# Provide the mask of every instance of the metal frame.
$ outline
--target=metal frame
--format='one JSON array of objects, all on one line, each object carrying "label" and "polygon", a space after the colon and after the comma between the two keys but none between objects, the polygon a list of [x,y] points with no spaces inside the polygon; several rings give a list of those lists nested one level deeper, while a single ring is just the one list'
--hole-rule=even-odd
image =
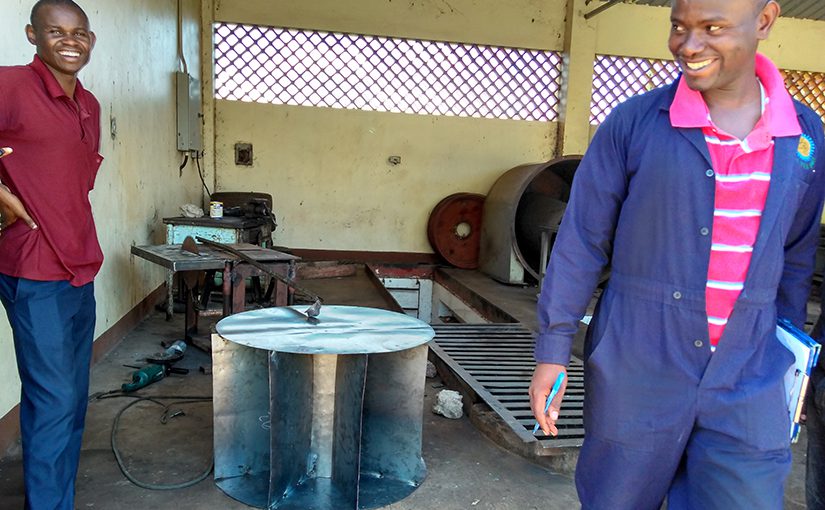
[{"label": "metal frame", "polygon": [[568,368],[568,385],[560,418],[557,422],[560,435],[553,437],[531,434],[534,423],[529,404],[528,388],[535,363],[533,359],[533,332],[520,324],[460,324],[456,325],[435,325],[436,336],[429,348],[476,396],[500,416],[502,420],[522,442],[531,445],[537,455],[552,455],[564,449],[581,447],[584,435],[582,416],[584,397],[583,365],[578,358],[573,357]]}]

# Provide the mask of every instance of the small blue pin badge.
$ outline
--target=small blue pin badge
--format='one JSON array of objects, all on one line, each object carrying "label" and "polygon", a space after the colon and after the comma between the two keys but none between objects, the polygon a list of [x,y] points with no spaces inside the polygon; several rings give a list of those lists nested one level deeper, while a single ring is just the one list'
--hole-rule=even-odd
[{"label": "small blue pin badge", "polygon": [[[555,397],[560,389],[565,377],[565,372],[560,372],[555,381],[547,398],[544,410],[545,415],[548,411],[552,401]],[[540,426],[537,420],[533,429],[533,435],[539,430]]]}]

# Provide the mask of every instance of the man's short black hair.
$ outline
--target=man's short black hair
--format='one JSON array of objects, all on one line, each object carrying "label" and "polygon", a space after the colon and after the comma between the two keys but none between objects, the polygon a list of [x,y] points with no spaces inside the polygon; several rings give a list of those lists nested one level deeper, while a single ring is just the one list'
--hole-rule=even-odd
[{"label": "man's short black hair", "polygon": [[36,26],[37,17],[41,8],[47,6],[65,6],[74,9],[84,17],[88,24],[88,17],[83,9],[73,0],[38,0],[34,5],[31,11],[30,18],[30,22],[32,26]]}]

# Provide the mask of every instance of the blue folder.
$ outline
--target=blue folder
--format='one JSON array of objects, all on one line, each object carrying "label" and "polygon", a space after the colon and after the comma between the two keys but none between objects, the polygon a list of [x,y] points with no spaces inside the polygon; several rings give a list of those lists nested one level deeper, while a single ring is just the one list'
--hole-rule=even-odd
[{"label": "blue folder", "polygon": [[820,353],[821,345],[785,318],[779,318],[777,322],[777,328],[776,332],[778,340],[795,355],[795,362],[789,369],[784,377],[788,412],[791,425],[790,436],[792,443],[797,441],[800,429],[800,417],[812,369],[817,363]]}]

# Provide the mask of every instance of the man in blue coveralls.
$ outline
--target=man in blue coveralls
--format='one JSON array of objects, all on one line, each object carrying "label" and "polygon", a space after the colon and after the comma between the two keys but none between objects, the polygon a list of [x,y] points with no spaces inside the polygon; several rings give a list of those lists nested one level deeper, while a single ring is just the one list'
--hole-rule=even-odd
[{"label": "man in blue coveralls", "polygon": [[674,84],[637,96],[616,107],[597,132],[576,174],[568,206],[556,240],[538,306],[539,328],[535,351],[537,365],[530,388],[531,408],[545,434],[555,434],[563,388],[545,415],[543,406],[553,383],[569,362],[572,340],[604,267],[612,265],[611,278],[597,306],[585,343],[585,437],[576,471],[577,490],[584,509],[635,510],[658,509],[666,497],[669,509],[782,509],[783,483],[790,470],[789,423],[782,377],[794,359],[775,337],[777,315],[786,317],[800,328],[804,323],[825,188],[822,122],[814,112],[789,97],[777,68],[757,51],[758,42],[767,38],[781,10],[775,0],[672,0],[669,47],[683,72]]}]

